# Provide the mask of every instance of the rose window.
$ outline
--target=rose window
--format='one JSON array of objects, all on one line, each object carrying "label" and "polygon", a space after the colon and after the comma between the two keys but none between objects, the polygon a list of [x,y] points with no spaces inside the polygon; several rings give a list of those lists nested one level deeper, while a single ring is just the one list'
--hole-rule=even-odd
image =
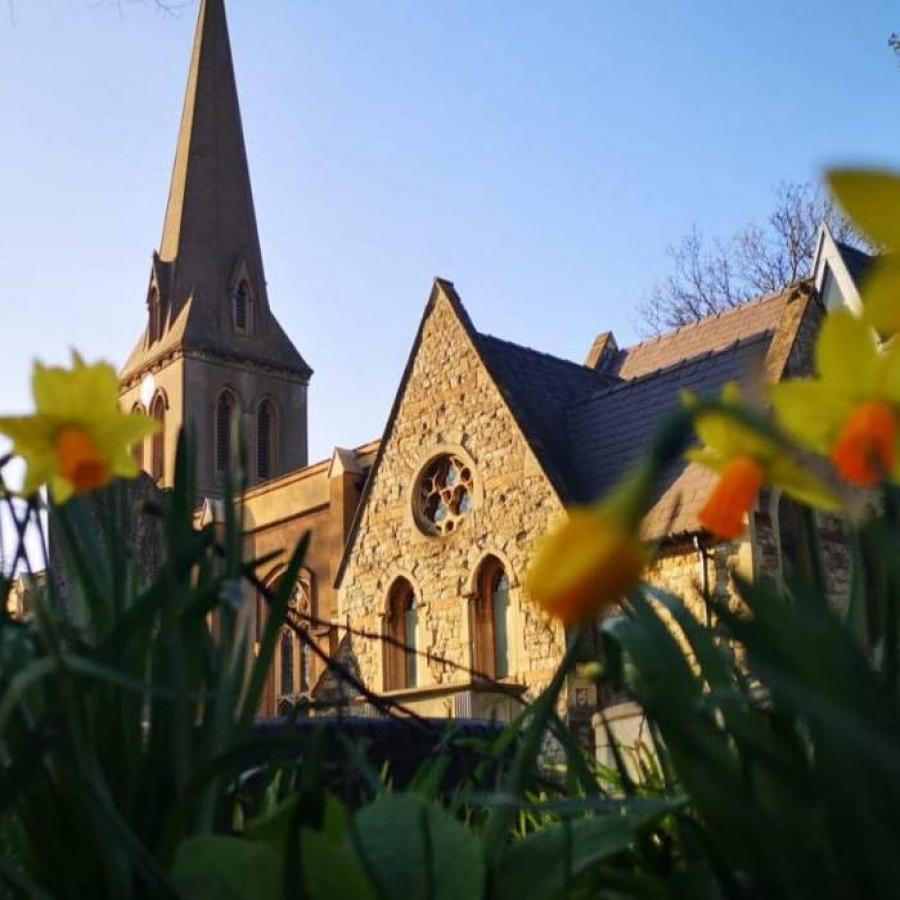
[{"label": "rose window", "polygon": [[458,526],[460,522],[473,508],[473,473],[468,465],[453,455],[444,455],[430,463],[419,478],[416,494],[416,513],[420,525],[428,534],[441,535],[452,533]]}]

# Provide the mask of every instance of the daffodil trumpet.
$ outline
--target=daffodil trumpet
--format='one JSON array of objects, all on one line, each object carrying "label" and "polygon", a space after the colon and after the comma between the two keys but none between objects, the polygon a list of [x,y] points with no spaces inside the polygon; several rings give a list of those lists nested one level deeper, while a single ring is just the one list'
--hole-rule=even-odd
[{"label": "daffodil trumpet", "polygon": [[880,347],[871,326],[845,309],[829,313],[822,327],[816,346],[816,377],[790,380],[771,387],[770,394],[777,418],[783,429],[799,442],[816,452],[830,458],[839,476],[850,485],[866,487],[889,481],[900,482],[900,456],[897,449],[900,436],[900,346],[896,341],[884,348]]},{"label": "daffodil trumpet", "polygon": [[743,404],[741,392],[736,384],[728,383],[717,402],[701,401],[688,392],[682,400],[693,412],[694,427],[701,445],[690,448],[685,455],[687,459],[717,473],[716,482],[698,514],[698,524],[721,540],[736,540],[744,533],[748,516],[765,484],[777,487],[800,502],[821,509],[835,510],[841,506],[840,498],[804,459],[799,458],[797,449],[766,420]]},{"label": "daffodil trumpet", "polygon": [[43,485],[49,485],[54,501],[64,503],[74,495],[86,493],[103,487],[116,477],[130,478],[137,475],[140,469],[131,452],[133,445],[156,431],[157,424],[147,416],[121,412],[118,401],[118,381],[114,368],[104,363],[88,365],[75,353],[71,369],[35,365],[32,381],[36,412],[29,416],[0,418],[0,431],[12,440],[14,453],[25,460],[27,468],[23,492],[31,496]]},{"label": "daffodil trumpet", "polygon": [[564,523],[540,542],[526,577],[526,592],[542,609],[569,628],[601,615],[604,611],[622,600],[638,583],[651,558],[651,550],[639,535],[640,523],[652,492],[653,465],[642,464],[620,483],[618,488],[597,505],[571,508]]}]

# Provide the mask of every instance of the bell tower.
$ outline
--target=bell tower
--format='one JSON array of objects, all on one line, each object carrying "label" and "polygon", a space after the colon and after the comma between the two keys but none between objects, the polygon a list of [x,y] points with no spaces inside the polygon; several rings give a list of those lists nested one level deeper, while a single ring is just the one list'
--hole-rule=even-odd
[{"label": "bell tower", "polygon": [[224,0],[201,0],[160,248],[154,253],[146,296],[147,326],[120,374],[120,396],[124,409],[139,407],[162,421],[162,431],[142,448],[143,467],[164,487],[172,483],[178,430],[189,423],[196,433],[198,488],[202,496],[220,495],[225,471],[236,461],[235,435],[240,433],[247,453],[249,483],[256,484],[307,464],[307,388],[312,372],[274,316],[270,306],[257,227],[224,4]]}]

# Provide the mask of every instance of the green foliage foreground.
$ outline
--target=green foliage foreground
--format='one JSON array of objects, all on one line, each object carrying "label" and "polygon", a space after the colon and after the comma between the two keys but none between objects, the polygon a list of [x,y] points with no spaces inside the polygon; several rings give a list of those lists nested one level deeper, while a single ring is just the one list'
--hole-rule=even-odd
[{"label": "green foliage foreground", "polygon": [[[31,622],[0,622],[0,875],[4,896],[38,898],[223,898],[227,900],[481,898],[805,898],[892,897],[900,892],[900,726],[897,703],[900,531],[893,494],[885,495],[886,515],[848,536],[857,559],[878,559],[877,570],[856,566],[849,612],[840,617],[827,606],[823,584],[739,584],[746,611],[718,608],[715,628],[700,627],[676,598],[646,586],[630,597],[623,616],[605,622],[597,676],[602,683],[629,687],[648,714],[656,750],[646,758],[639,784],[621,759],[616,772],[602,772],[578,750],[557,717],[557,702],[568,676],[590,653],[576,634],[550,687],[498,739],[478,748],[485,764],[450,792],[440,787],[448,759],[437,753],[404,789],[392,789],[390,773],[373,773],[360,749],[349,747],[342,765],[356,767],[368,788],[363,803],[348,803],[330,789],[320,749],[254,733],[254,717],[304,552],[301,542],[275,595],[257,656],[241,591],[262,561],[242,560],[240,505],[225,503],[225,523],[194,529],[190,451],[181,445],[176,482],[158,513],[165,546],[163,565],[149,584],[141,584],[123,532],[126,502],[121,484],[99,495],[100,528],[83,500],[55,510],[57,543],[71,580],[65,606],[51,585],[37,595]],[[566,761],[560,772],[541,765],[548,739],[555,741]],[[268,760],[250,790],[243,761],[253,753]]]}]

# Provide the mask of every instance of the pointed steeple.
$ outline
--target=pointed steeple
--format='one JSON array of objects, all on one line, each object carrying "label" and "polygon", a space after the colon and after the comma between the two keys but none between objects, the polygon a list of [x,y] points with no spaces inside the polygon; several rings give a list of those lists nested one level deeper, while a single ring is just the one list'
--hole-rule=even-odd
[{"label": "pointed steeple", "polygon": [[[154,334],[151,326],[124,369],[123,378],[162,352],[178,348],[212,352],[272,365],[308,376],[311,372],[270,311],[247,159],[225,9],[223,0],[201,0],[162,236],[151,275],[150,297],[160,299],[163,334]],[[246,327],[244,307],[248,302],[253,315],[252,327]],[[235,295],[245,291],[240,313],[235,313]]]},{"label": "pointed steeple", "polygon": [[205,270],[215,262],[221,265],[223,255],[243,254],[256,275],[262,275],[261,256],[229,37],[223,0],[202,0],[197,25],[172,179],[159,254],[163,262],[175,262],[181,280],[192,275],[195,281],[208,288],[216,285],[218,273]]}]

